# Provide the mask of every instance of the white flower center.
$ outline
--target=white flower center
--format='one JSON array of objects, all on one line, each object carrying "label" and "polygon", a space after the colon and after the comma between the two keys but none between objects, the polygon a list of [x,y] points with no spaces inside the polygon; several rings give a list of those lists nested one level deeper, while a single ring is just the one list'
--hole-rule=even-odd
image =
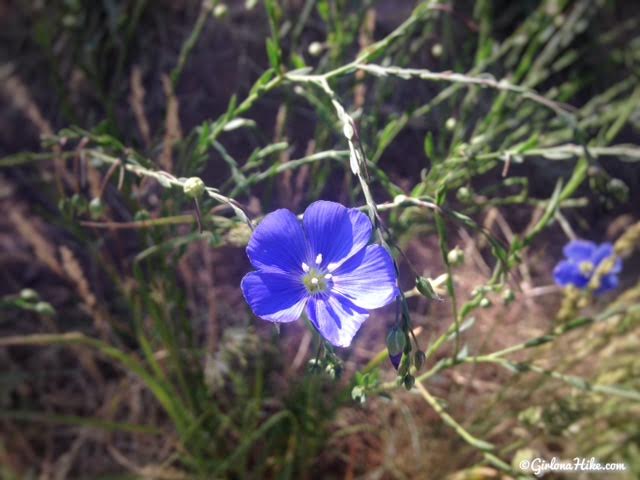
[{"label": "white flower center", "polygon": [[331,273],[327,273],[326,269],[319,266],[322,262],[322,254],[318,254],[316,261],[317,266],[310,267],[303,262],[302,267],[304,273],[301,278],[303,284],[306,289],[307,293],[313,295],[325,292],[331,289],[333,285],[333,276]]}]

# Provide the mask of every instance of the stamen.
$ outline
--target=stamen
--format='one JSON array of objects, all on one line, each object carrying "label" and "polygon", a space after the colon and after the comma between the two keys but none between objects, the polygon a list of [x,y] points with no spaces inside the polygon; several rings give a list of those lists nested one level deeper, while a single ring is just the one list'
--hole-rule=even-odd
[{"label": "stamen", "polygon": [[319,253],[316,257],[315,261],[316,265],[320,265],[322,263],[323,257],[321,253]]},{"label": "stamen", "polygon": [[304,261],[302,264],[302,268],[304,272],[309,272],[310,268]]},{"label": "stamen", "polygon": [[327,270],[330,272],[334,271],[339,265],[338,263],[331,263],[327,266]]},{"label": "stamen", "polygon": [[328,274],[330,273],[326,274],[325,273],[324,277],[327,281],[328,280],[332,279],[332,274]]},{"label": "stamen", "polygon": [[312,277],[311,279],[311,283],[314,285],[318,285],[319,281],[317,277]]}]

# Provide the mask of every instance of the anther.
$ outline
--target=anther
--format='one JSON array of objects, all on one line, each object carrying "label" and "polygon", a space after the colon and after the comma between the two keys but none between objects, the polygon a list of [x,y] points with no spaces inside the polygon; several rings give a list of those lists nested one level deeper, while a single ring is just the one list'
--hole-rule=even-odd
[{"label": "anther", "polygon": [[305,273],[308,272],[309,272],[310,268],[304,261],[302,264],[302,268]]},{"label": "anther", "polygon": [[331,263],[327,266],[327,270],[330,272],[334,271],[339,265],[339,263]]},{"label": "anther", "polygon": [[328,280],[332,279],[332,274],[328,274],[330,273],[326,274],[325,273],[324,277],[327,281]]},{"label": "anther", "polygon": [[316,257],[315,261],[316,265],[320,265],[322,263],[323,257],[321,253],[319,253]]},{"label": "anther", "polygon": [[318,285],[319,281],[318,278],[314,277],[312,278],[311,279],[311,283],[314,285]]}]

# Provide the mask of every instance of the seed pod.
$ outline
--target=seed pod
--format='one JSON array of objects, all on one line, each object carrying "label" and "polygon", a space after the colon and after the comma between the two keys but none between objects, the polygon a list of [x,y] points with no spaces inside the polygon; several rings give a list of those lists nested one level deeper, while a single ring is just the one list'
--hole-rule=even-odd
[{"label": "seed pod", "polygon": [[198,177],[191,177],[186,180],[183,185],[183,189],[185,194],[191,198],[196,199],[200,197],[204,191],[205,185],[203,181]]}]

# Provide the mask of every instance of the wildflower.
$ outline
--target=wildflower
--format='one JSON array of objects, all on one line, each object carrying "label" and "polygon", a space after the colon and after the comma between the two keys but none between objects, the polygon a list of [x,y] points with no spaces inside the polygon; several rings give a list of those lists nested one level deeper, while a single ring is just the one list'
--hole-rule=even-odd
[{"label": "wildflower", "polygon": [[563,250],[566,259],[560,262],[554,269],[554,277],[557,284],[561,286],[572,285],[579,289],[586,289],[594,280],[598,285],[591,285],[598,294],[614,289],[618,286],[618,275],[622,268],[622,260],[615,257],[612,243],[605,243],[598,245],[590,241],[576,240],[567,244]]},{"label": "wildflower", "polygon": [[293,213],[285,209],[277,210],[266,216],[256,229],[247,247],[247,254],[256,271],[248,273],[242,280],[241,286],[245,299],[257,316],[265,320],[277,323],[296,321],[304,311],[315,328],[333,345],[345,347],[350,345],[352,339],[369,314],[368,310],[385,306],[395,299],[398,293],[396,272],[390,255],[381,245],[368,245],[373,227],[367,216],[355,209],[348,209],[339,204],[326,201],[316,201],[307,208],[301,224]]}]

